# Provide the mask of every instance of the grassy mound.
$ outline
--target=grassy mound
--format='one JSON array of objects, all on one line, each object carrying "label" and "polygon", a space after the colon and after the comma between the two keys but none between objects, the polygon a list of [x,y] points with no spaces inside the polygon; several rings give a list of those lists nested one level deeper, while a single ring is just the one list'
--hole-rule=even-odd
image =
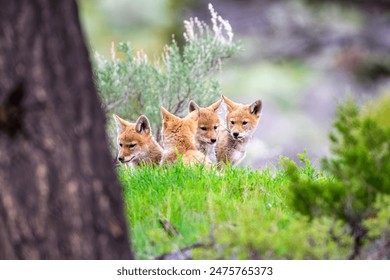
[{"label": "grassy mound", "polygon": [[[282,169],[266,169],[261,171],[230,167],[223,171],[215,169],[208,170],[201,166],[187,167],[180,163],[165,167],[147,167],[140,169],[119,168],[118,172],[120,180],[124,188],[124,197],[127,216],[131,225],[132,246],[138,259],[149,259],[196,244],[201,244],[201,247],[193,251],[193,258],[225,258],[229,259],[272,258],[280,259],[289,258],[329,258],[329,246],[332,241],[324,228],[329,226],[329,221],[318,221],[315,227],[304,218],[286,207],[286,188],[290,181]],[[323,180],[323,176],[316,173],[312,166],[308,165],[299,169],[302,175]],[[336,251],[331,257],[340,259],[340,252]],[[313,250],[313,243],[318,249]]]}]

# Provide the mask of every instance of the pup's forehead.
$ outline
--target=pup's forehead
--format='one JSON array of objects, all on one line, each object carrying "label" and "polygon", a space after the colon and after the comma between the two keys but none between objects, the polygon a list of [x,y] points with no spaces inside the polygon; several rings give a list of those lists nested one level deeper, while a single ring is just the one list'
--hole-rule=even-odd
[{"label": "pup's forehead", "polygon": [[127,123],[123,132],[121,133],[130,133],[135,132],[135,124],[131,123]]},{"label": "pup's forehead", "polygon": [[129,142],[136,138],[137,133],[136,132],[135,128],[135,124],[128,123],[125,128],[118,136],[118,140]]},{"label": "pup's forehead", "polygon": [[227,113],[227,115],[228,119],[233,118],[246,118],[250,117],[250,115],[249,106],[243,106],[238,108],[237,108],[234,110]]},{"label": "pup's forehead", "polygon": [[200,110],[200,116],[198,122],[199,125],[204,125],[212,123],[219,123],[220,121],[220,120],[217,113],[210,109],[204,108]]}]

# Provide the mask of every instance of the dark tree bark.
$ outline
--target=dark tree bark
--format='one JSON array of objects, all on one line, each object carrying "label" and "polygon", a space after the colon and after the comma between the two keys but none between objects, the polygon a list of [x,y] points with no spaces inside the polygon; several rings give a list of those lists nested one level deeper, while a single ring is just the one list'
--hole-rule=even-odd
[{"label": "dark tree bark", "polygon": [[79,21],[76,3],[70,0],[0,0],[0,226],[0,259],[130,259],[131,255],[121,196],[121,190],[113,168],[104,128],[105,121],[94,86],[92,72]]}]

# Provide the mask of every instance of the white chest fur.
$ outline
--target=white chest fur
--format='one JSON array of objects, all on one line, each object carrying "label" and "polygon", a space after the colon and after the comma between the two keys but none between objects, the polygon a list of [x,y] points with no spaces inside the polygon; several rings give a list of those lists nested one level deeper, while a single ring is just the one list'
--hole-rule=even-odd
[{"label": "white chest fur", "polygon": [[235,149],[232,151],[231,160],[233,164],[234,165],[235,165],[239,164],[241,160],[245,157],[245,150],[239,150]]},{"label": "white chest fur", "polygon": [[207,154],[206,155],[211,161],[215,163],[216,162],[217,162],[216,156],[215,153],[215,147],[213,146],[209,146],[207,150],[206,149]]}]

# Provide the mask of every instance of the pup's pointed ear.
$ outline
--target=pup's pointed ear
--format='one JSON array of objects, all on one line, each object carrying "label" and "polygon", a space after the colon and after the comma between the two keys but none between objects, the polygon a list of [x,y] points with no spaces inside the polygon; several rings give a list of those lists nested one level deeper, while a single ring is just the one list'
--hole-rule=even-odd
[{"label": "pup's pointed ear", "polygon": [[222,101],[222,99],[219,99],[218,101],[208,107],[210,109],[214,111],[215,112],[219,107]]},{"label": "pup's pointed ear", "polygon": [[161,107],[161,109],[163,120],[164,125],[167,122],[175,120],[180,120],[180,118],[179,118],[168,111],[163,107]]},{"label": "pup's pointed ear", "polygon": [[119,134],[124,131],[127,125],[127,122],[119,117],[118,115],[114,114],[113,115],[116,125],[117,129],[117,134]]},{"label": "pup's pointed ear", "polygon": [[164,120],[168,120],[168,119],[173,117],[173,114],[172,114],[163,107],[161,105],[161,110],[162,116]]},{"label": "pup's pointed ear", "polygon": [[249,107],[250,113],[259,117],[260,117],[262,110],[262,100],[259,99],[252,103]]},{"label": "pup's pointed ear", "polygon": [[227,106],[229,111],[230,111],[234,110],[237,106],[239,104],[237,104],[231,100],[226,97],[222,95],[222,98],[225,103]]},{"label": "pup's pointed ear", "polygon": [[137,133],[144,134],[150,134],[151,130],[150,128],[150,124],[148,118],[144,115],[142,115],[137,119],[135,127]]},{"label": "pup's pointed ear", "polygon": [[194,102],[196,101],[191,100],[189,104],[189,107],[188,108],[190,113],[195,110],[199,110],[201,108]]}]

